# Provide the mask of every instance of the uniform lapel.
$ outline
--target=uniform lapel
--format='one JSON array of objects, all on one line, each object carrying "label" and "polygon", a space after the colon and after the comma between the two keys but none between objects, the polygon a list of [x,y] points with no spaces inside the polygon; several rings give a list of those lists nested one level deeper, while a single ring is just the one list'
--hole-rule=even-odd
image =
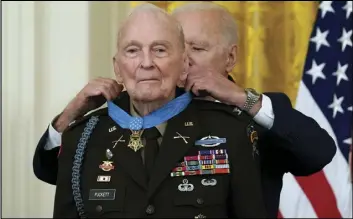
[{"label": "uniform lapel", "polygon": [[[199,129],[197,117],[197,111],[196,107],[191,103],[185,110],[178,115],[169,120],[160,148],[160,151],[156,159],[155,166],[153,170],[148,188],[148,196],[149,198],[154,194],[158,187],[165,178],[170,175],[171,170],[175,167],[176,163],[182,158],[193,145],[199,133]],[[184,137],[186,136],[185,141],[186,139],[187,143],[180,137],[178,138],[173,138],[179,135],[177,133]]]},{"label": "uniform lapel", "polygon": [[[116,125],[117,129],[117,136],[115,140],[118,140],[121,135],[125,142],[118,142],[113,150],[116,157],[115,161],[123,168],[126,173],[130,175],[135,182],[143,188],[147,190],[147,180],[146,175],[142,161],[141,152],[139,151],[135,152],[127,146],[129,142],[130,138],[131,130],[123,129],[111,119],[110,120]],[[126,112],[129,113],[130,111],[130,106],[129,99],[128,95],[124,95],[117,100],[113,102]]]}]

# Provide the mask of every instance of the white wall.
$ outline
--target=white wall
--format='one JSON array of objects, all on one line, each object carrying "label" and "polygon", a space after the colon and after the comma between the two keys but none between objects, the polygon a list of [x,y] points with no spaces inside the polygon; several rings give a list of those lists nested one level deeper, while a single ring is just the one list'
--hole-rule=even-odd
[{"label": "white wall", "polygon": [[33,174],[32,161],[36,145],[40,137],[53,117],[59,113],[71,98],[87,83],[90,78],[99,76],[114,77],[111,59],[114,53],[116,28],[129,9],[129,2],[71,2],[2,2],[2,126],[2,217],[52,217],[54,192],[56,187],[40,182]]}]

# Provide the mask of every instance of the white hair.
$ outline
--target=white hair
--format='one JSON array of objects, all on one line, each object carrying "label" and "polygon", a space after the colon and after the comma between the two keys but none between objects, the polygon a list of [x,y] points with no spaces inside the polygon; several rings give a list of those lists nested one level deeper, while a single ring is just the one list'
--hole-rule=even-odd
[{"label": "white hair", "polygon": [[134,14],[134,13],[141,12],[152,12],[161,13],[167,15],[166,11],[161,8],[154,5],[155,4],[147,3],[142,3],[135,7],[130,9],[130,13],[129,11],[128,17]]},{"label": "white hair", "polygon": [[172,23],[174,23],[179,36],[178,37],[180,41],[181,45],[184,50],[185,46],[185,42],[183,30],[181,24],[173,17],[165,11],[165,10],[150,3],[145,3],[141,4],[132,9],[123,23],[121,27],[118,32],[118,44],[121,37],[122,31],[124,27],[126,22],[135,14],[142,12],[148,12],[156,14],[161,14],[166,18],[172,21]]},{"label": "white hair", "polygon": [[194,2],[192,3],[187,3],[178,7],[172,11],[172,15],[176,15],[183,12],[211,11],[215,11],[220,13],[221,23],[220,25],[227,44],[231,45],[232,44],[237,44],[238,37],[237,36],[237,26],[235,20],[229,11],[225,8],[224,7],[214,3],[210,2]]}]

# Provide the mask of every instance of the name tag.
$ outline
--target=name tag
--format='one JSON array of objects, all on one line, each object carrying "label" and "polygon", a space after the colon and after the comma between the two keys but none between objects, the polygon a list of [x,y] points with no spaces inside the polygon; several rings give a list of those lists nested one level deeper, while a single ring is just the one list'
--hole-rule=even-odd
[{"label": "name tag", "polygon": [[116,189],[91,189],[89,193],[89,200],[115,200],[115,197]]}]

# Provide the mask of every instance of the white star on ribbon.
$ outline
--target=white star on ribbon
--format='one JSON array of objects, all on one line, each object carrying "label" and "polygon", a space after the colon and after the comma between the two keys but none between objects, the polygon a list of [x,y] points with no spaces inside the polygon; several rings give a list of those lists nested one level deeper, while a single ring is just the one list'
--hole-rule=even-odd
[{"label": "white star on ribbon", "polygon": [[353,106],[351,106],[346,109],[349,111],[353,111]]},{"label": "white star on ribbon", "polygon": [[352,12],[352,6],[353,8],[352,3],[352,1],[346,1],[346,5],[343,7],[341,8],[345,10],[346,10],[346,19],[348,19],[348,18]]},{"label": "white star on ribbon", "polygon": [[338,64],[336,72],[333,73],[333,76],[337,76],[337,86],[338,86],[341,80],[345,80],[347,81],[349,80],[346,74],[346,71],[348,67],[348,64],[347,64],[343,66],[342,67],[339,61]]},{"label": "white star on ribbon", "polygon": [[327,38],[326,40],[328,33],[329,35],[329,30],[324,31],[326,32],[321,32],[320,28],[317,28],[316,31],[316,36],[311,38],[310,41],[316,43],[316,51],[317,53],[322,45],[329,47],[330,47],[330,45],[327,40]]},{"label": "white star on ribbon", "polygon": [[306,71],[306,73],[312,76],[312,83],[315,84],[316,80],[319,78],[326,79],[326,77],[323,73],[323,68],[325,67],[325,63],[323,63],[319,65],[318,66],[315,60],[312,61],[312,66],[310,70]]},{"label": "white star on ribbon", "polygon": [[322,13],[321,14],[321,18],[324,18],[327,12],[331,12],[333,13],[335,12],[331,4],[332,4],[332,1],[322,1],[322,2],[319,7],[320,8]]},{"label": "white star on ribbon", "polygon": [[332,103],[328,106],[328,108],[333,109],[333,118],[335,118],[337,114],[337,112],[339,112],[343,114],[344,112],[344,111],[341,105],[342,105],[342,103],[344,99],[344,97],[343,96],[339,98],[338,99],[335,93],[334,95],[334,99]]},{"label": "white star on ribbon", "polygon": [[343,143],[351,145],[352,143],[352,138],[347,138],[349,139],[345,139],[343,142]]},{"label": "white star on ribbon", "polygon": [[339,41],[342,45],[342,52],[344,51],[347,45],[352,47],[352,40],[350,39],[352,35],[352,31],[351,29],[348,33],[344,27],[342,31],[342,36],[338,39],[338,43]]}]

